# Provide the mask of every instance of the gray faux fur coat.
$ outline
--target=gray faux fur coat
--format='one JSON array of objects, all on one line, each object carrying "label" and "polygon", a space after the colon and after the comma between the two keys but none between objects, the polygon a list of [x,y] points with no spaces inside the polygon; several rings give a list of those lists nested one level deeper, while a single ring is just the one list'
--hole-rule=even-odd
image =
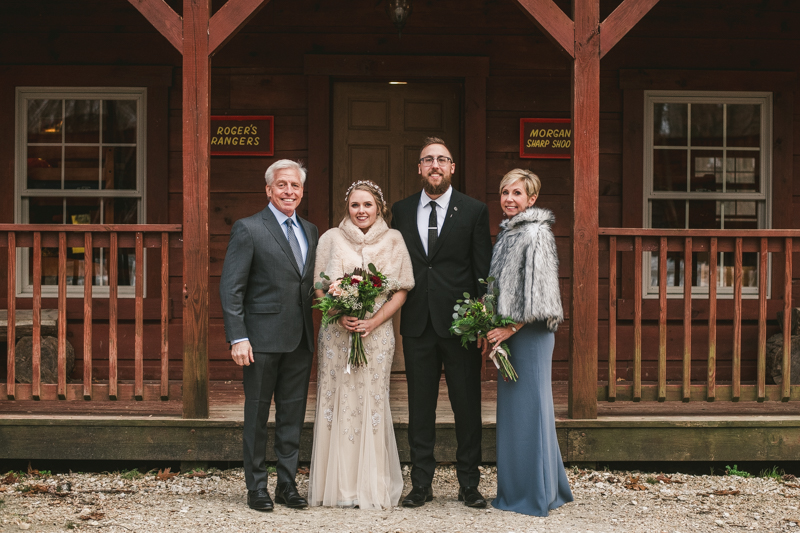
[{"label": "gray faux fur coat", "polygon": [[559,285],[557,248],[551,226],[555,221],[553,213],[549,210],[532,206],[509,220],[503,221],[493,252],[490,270],[490,276],[495,278],[494,286],[499,290],[498,314],[523,323],[546,320],[548,329],[554,332],[563,320],[563,312]]}]

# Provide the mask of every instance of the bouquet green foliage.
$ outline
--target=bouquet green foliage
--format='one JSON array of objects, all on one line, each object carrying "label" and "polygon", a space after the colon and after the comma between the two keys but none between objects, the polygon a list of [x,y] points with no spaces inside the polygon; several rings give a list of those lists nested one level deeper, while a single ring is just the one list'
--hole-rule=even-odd
[{"label": "bouquet green foliage", "polygon": [[[490,277],[485,280],[481,279],[479,281],[488,286],[487,294],[479,298],[472,298],[468,292],[463,293],[464,299],[459,299],[454,307],[453,322],[450,329],[451,333],[460,337],[462,345],[466,348],[469,342],[474,342],[481,338],[486,338],[487,333],[493,329],[516,324],[514,320],[496,314],[498,292],[492,285],[494,278]],[[517,381],[518,375],[509,361],[510,350],[504,342],[494,346],[489,355],[502,375],[505,382],[510,380]]]},{"label": "bouquet green foliage", "polygon": [[[386,292],[390,296],[397,288],[397,282],[388,278],[376,269],[373,263],[369,263],[367,271],[358,268],[333,281],[322,271],[319,276],[324,280],[315,284],[314,289],[326,291],[325,295],[316,302],[312,307],[322,311],[322,328],[326,327],[343,316],[352,316],[363,320],[368,313],[372,313],[378,296]],[[367,366],[367,360],[361,335],[356,332],[351,332],[351,346],[348,357],[348,374],[350,366]]]}]

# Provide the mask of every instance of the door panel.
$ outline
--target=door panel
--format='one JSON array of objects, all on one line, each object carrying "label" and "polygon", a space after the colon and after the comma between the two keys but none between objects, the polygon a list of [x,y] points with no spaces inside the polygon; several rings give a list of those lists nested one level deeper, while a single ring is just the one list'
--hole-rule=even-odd
[{"label": "door panel", "polygon": [[391,103],[389,99],[375,100],[351,99],[348,103],[348,109],[347,113],[348,123],[348,129],[353,130],[366,130],[389,131],[390,127],[390,113]]},{"label": "door panel", "polygon": [[[421,189],[417,164],[424,137],[436,136],[446,140],[456,163],[460,162],[460,127],[462,86],[457,83],[409,83],[405,85],[391,85],[386,82],[342,83],[333,86],[333,168],[331,208],[331,226],[337,226],[347,212],[343,197],[352,182],[370,179],[380,186],[389,205]],[[399,316],[394,321],[397,344],[392,371],[404,371],[401,338],[399,334]],[[453,178],[453,186],[458,189],[460,183],[459,164]]]}]

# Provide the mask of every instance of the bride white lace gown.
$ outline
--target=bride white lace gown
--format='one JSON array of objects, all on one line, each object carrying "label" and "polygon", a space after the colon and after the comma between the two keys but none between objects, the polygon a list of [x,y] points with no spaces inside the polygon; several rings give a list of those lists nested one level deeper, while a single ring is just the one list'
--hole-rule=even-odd
[{"label": "bride white lace gown", "polygon": [[[346,371],[351,334],[336,322],[320,330],[318,342],[318,367],[316,415],[308,497],[310,505],[353,507],[364,509],[384,509],[397,505],[400,499],[403,483],[389,402],[389,387],[395,344],[392,320],[388,320],[363,339],[369,365]],[[388,277],[398,280],[401,289],[411,289],[414,284],[410,258],[401,235],[380,218],[365,234],[348,220],[322,235],[317,248],[316,275],[323,271],[333,280],[356,268],[366,268],[369,262]],[[382,297],[373,310],[376,314],[385,301]]]}]

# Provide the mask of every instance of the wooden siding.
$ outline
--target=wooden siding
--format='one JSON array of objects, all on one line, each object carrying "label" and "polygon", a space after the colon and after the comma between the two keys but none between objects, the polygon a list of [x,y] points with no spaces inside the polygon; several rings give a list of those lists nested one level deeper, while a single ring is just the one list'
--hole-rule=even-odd
[{"label": "wooden siding", "polygon": [[[477,0],[418,3],[400,39],[381,6],[372,1],[273,0],[215,54],[211,64],[211,113],[275,115],[275,156],[271,158],[214,157],[211,161],[209,230],[210,250],[209,368],[211,379],[237,380],[242,372],[231,362],[224,336],[217,286],[232,222],[264,208],[263,172],[270,163],[281,158],[311,160],[314,133],[309,131],[310,109],[330,109],[326,102],[311,100],[320,94],[318,77],[304,76],[304,56],[314,54],[488,56],[490,72],[486,82],[486,197],[495,233],[501,218],[496,185],[503,174],[514,167],[529,168],[541,176],[544,188],[537,204],[555,211],[563,300],[569,302],[570,234],[573,200],[570,161],[519,159],[519,118],[570,116],[570,60],[530,22],[512,0]],[[796,81],[800,6],[786,2],[662,0],[602,59],[600,77],[600,227],[624,227],[631,200],[625,192],[624,173],[641,171],[641,154],[625,142],[624,112],[633,111],[620,84],[623,71],[677,69],[706,73],[703,89],[734,90],[751,88],[715,80],[714,71],[787,71]],[[47,80],[52,66],[83,66],[71,73],[53,73],[51,85],[103,85],[84,73],[112,65],[133,66],[166,65],[173,68],[168,103],[147,119],[159,122],[167,151],[163,158],[152,148],[147,155],[157,159],[148,172],[148,191],[163,190],[163,196],[148,194],[148,223],[182,222],[181,58],[173,46],[124,0],[83,0],[67,4],[57,0],[29,0],[5,3],[0,9],[0,66],[4,87],[29,84],[15,81],[15,65],[36,69],[40,80]],[[774,151],[775,169],[772,180],[783,194],[773,196],[774,227],[800,227],[800,220],[788,215],[800,208],[800,119],[791,103],[798,83],[781,81],[768,90],[784,95],[792,126],[780,132],[783,152]],[[149,291],[144,303],[144,339],[144,372],[145,380],[160,373],[159,296]],[[6,119],[0,141],[7,148],[0,152],[0,220],[11,223],[13,180],[13,133]],[[120,300],[119,379],[133,378],[133,300]],[[170,339],[181,339],[183,257],[178,250],[170,252]],[[607,378],[608,292],[607,255],[600,254],[599,379]],[[700,311],[693,324],[691,374],[696,380],[706,377],[707,315]],[[733,324],[722,317],[717,329],[717,381],[730,380]],[[633,325],[620,316],[617,333],[618,378],[631,372]],[[742,380],[755,375],[756,322],[745,320],[742,326]],[[683,348],[682,326],[667,323],[668,380],[679,374]],[[556,380],[568,378],[569,320],[557,332],[552,375]],[[300,215],[305,216],[327,191],[327,176],[310,175]],[[82,351],[81,309],[68,307],[67,335],[79,355]],[[656,379],[658,352],[646,348],[642,356],[642,379]],[[95,302],[95,338],[101,338],[107,325],[106,303]],[[181,376],[181,343],[170,342],[170,376]],[[2,117],[13,117],[13,92],[5,88],[0,104]],[[647,327],[642,338],[644,347],[657,346],[658,327]],[[108,346],[99,344],[91,351],[95,360],[107,360]],[[619,2],[602,1],[601,19],[609,15]],[[794,260],[793,285],[800,286],[800,260]],[[776,316],[770,313],[767,335],[777,332]],[[83,375],[82,358],[76,356],[75,380]],[[98,364],[92,376],[102,380],[104,364]],[[167,1],[180,14],[182,1]],[[30,305],[30,300],[18,299],[19,309]],[[4,280],[0,280],[0,300],[5,298]],[[556,3],[569,14],[569,1]],[[43,300],[44,307],[55,307],[55,300]],[[773,299],[783,292],[773,287]],[[367,72],[358,81],[372,80]],[[793,290],[795,306],[800,292]],[[490,366],[486,377],[495,378]],[[744,301],[745,308],[758,302]]]}]

